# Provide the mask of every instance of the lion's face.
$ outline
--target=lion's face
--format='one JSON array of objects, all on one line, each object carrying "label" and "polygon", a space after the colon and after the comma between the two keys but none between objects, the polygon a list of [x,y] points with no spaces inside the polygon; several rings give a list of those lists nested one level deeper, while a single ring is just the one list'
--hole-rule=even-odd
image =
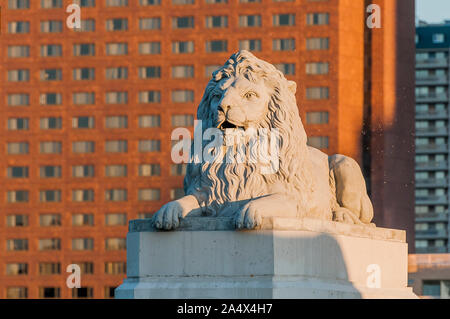
[{"label": "lion's face", "polygon": [[213,115],[214,126],[222,130],[229,128],[239,128],[246,129],[250,127],[257,128],[259,124],[265,117],[268,111],[268,107],[270,99],[269,91],[266,86],[263,80],[255,82],[250,81],[242,76],[222,79],[211,93],[210,111]]}]

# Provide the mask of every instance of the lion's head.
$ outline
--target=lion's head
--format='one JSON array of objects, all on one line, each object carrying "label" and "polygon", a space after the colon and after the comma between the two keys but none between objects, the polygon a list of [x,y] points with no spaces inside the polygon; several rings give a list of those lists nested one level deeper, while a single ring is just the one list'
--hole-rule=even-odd
[{"label": "lion's head", "polygon": [[224,66],[214,72],[198,108],[197,117],[202,121],[203,131],[209,128],[217,128],[224,130],[231,128],[240,128],[246,130],[250,128],[278,129],[280,136],[279,155],[279,169],[275,174],[264,175],[259,172],[255,164],[247,163],[236,164],[224,163],[213,163],[189,164],[185,182],[185,194],[192,194],[203,201],[206,208],[214,214],[221,214],[225,206],[236,205],[252,198],[267,195],[275,188],[279,191],[299,199],[299,209],[307,209],[308,197],[312,190],[312,179],[308,169],[300,169],[308,164],[307,157],[307,137],[298,112],[295,95],[296,86],[295,82],[289,81],[273,65],[257,58],[249,52],[242,50],[231,56]]}]

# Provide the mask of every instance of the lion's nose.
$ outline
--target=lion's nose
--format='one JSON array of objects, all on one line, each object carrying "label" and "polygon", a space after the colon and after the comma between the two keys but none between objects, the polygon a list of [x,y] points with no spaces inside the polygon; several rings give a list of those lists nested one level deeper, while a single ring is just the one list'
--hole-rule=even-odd
[{"label": "lion's nose", "polygon": [[220,105],[219,105],[218,109],[224,113],[225,114],[226,114],[230,107],[230,106],[226,104],[222,104]]}]

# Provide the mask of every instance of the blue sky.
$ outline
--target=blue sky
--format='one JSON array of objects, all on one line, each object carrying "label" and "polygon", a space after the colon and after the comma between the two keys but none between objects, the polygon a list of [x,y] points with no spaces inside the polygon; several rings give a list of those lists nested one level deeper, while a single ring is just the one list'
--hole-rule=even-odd
[{"label": "blue sky", "polygon": [[[430,23],[437,22],[443,22],[443,20],[450,20],[450,0],[416,0],[416,15],[420,20],[424,20]],[[411,1],[409,0],[401,0],[404,1]]]}]

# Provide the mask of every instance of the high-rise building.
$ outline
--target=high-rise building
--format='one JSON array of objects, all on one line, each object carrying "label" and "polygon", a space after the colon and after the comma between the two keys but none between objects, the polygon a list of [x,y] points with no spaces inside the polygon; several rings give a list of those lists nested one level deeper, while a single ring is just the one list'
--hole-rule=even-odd
[{"label": "high-rise building", "polygon": [[449,58],[450,54],[450,20],[445,23],[437,25],[420,22],[416,34],[416,137],[416,166],[415,181],[416,205],[415,209],[416,215],[416,237],[415,244],[417,253],[441,253],[450,252],[449,229],[450,225],[449,220],[450,216],[449,211],[449,146],[450,68]]},{"label": "high-rise building", "polygon": [[408,257],[408,286],[412,287],[415,294],[422,298],[433,299],[450,299],[450,254],[410,254]]},{"label": "high-rise building", "polygon": [[[413,167],[414,43],[414,2],[397,0],[79,0],[1,0],[0,68],[0,298],[110,297],[125,275],[126,262],[125,241],[128,220],[149,217],[166,202],[182,195],[183,165],[173,165],[171,159],[171,132],[176,127],[189,127],[192,131],[197,106],[212,72],[237,50],[245,49],[274,64],[298,84],[297,97],[300,112],[309,136],[309,143],[329,153],[340,153],[354,157],[363,168],[374,203],[377,226],[408,229],[408,236],[413,232]],[[81,6],[81,29],[70,29],[66,23],[66,7],[73,2]],[[77,264],[81,269],[81,289],[70,289],[66,286],[67,266]],[[368,5],[379,4],[381,29],[366,23]]]}]

